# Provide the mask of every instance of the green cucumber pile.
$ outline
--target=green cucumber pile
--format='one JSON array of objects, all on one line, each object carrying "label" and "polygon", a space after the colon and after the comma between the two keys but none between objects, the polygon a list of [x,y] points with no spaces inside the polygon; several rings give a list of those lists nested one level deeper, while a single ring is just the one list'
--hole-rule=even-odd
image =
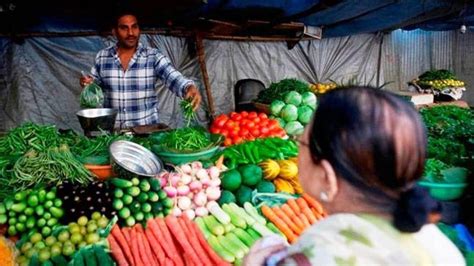
[{"label": "green cucumber pile", "polygon": [[157,217],[164,217],[172,212],[171,211],[174,204],[173,200],[167,197],[166,193],[161,188],[159,180],[155,178],[142,178],[141,180],[135,177],[130,180],[118,178],[111,179],[111,183],[116,187],[113,194],[113,207],[117,212],[120,221],[123,225],[132,226],[137,222],[144,223],[148,220]]},{"label": "green cucumber pile", "polygon": [[49,236],[51,233],[53,228],[58,224],[58,220],[62,217],[64,213],[61,207],[62,205],[62,201],[56,197],[56,189],[54,188],[50,190],[42,189],[30,189],[15,193],[12,198],[8,198],[2,203],[0,203],[0,224],[8,224],[8,234],[12,236],[16,235],[18,233],[40,232],[43,236]]}]

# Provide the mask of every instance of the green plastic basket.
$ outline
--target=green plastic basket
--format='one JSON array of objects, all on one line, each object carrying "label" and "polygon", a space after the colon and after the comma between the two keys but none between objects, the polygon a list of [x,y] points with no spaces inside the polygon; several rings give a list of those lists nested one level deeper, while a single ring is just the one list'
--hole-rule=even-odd
[{"label": "green plastic basket", "polygon": [[448,201],[457,199],[461,197],[468,183],[437,183],[424,181],[420,181],[418,184],[427,188],[428,188],[430,195],[434,198],[438,200],[444,201]]},{"label": "green plastic basket", "polygon": [[162,151],[155,149],[152,145],[152,150],[163,162],[178,165],[194,161],[203,160],[208,160],[214,156],[218,150],[220,146],[215,146],[211,148],[206,150],[193,153],[175,153],[167,151]]}]

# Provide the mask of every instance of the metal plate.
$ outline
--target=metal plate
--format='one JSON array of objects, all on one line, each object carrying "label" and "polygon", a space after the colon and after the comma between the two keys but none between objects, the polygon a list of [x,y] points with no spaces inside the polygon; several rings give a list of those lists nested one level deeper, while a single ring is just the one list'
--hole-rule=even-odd
[{"label": "metal plate", "polygon": [[120,141],[116,141],[111,144],[109,149],[112,160],[121,167],[137,175],[144,176],[156,176],[162,169],[162,164],[160,160],[157,156],[147,149],[140,145],[133,142],[121,140]]}]

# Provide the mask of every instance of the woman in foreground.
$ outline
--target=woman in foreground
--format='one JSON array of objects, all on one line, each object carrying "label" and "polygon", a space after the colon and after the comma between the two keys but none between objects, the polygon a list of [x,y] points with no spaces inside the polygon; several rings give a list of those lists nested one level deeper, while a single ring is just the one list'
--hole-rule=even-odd
[{"label": "woman in foreground", "polygon": [[421,178],[424,167],[426,148],[426,137],[423,123],[414,107],[408,102],[392,94],[378,89],[363,87],[354,87],[334,90],[321,97],[312,125],[308,125],[300,141],[299,160],[299,178],[305,192],[322,202],[329,216],[305,231],[294,245],[288,247],[278,239],[264,239],[256,243],[244,260],[244,265],[345,265],[351,266],[360,265],[465,265],[462,255],[452,243],[432,224],[427,224],[429,214],[438,207],[425,191],[416,185],[416,181]]}]

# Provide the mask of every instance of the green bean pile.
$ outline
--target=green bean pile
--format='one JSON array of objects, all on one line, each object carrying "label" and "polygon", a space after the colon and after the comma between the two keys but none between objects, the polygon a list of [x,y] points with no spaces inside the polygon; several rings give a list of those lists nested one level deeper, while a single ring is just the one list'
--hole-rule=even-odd
[{"label": "green bean pile", "polygon": [[213,143],[210,139],[209,134],[203,129],[199,127],[187,127],[185,128],[181,128],[168,132],[164,139],[163,147],[167,149],[185,153],[186,152],[195,152],[211,146]]},{"label": "green bean pile", "polygon": [[183,113],[184,117],[186,121],[186,126],[189,127],[192,121],[193,121],[196,119],[196,115],[194,109],[193,110],[192,100],[190,99],[185,99],[180,102],[180,106]]},{"label": "green bean pile", "polygon": [[57,184],[64,180],[68,180],[76,184],[85,184],[93,180],[90,173],[74,156],[67,145],[64,144],[59,147],[53,147],[44,152],[39,152],[32,150],[28,152],[16,162],[13,168],[12,177],[9,184],[14,187],[16,191],[40,184]]}]

